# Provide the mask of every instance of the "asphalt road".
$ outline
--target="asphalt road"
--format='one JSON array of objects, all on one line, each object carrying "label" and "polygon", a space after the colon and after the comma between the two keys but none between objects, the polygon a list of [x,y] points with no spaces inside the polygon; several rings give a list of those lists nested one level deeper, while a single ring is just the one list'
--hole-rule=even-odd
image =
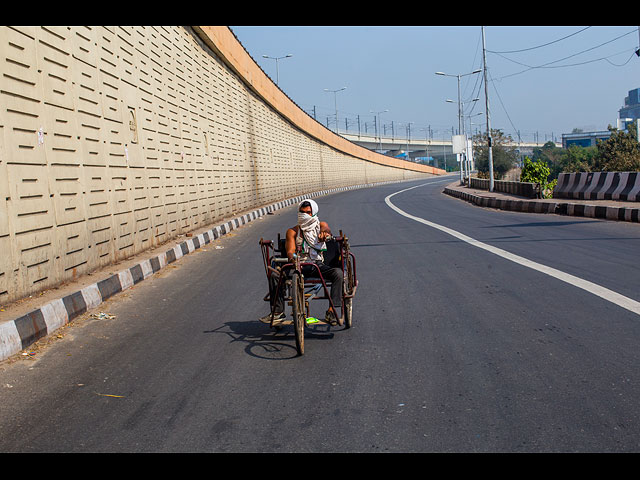
[{"label": "asphalt road", "polygon": [[[284,209],[235,231],[102,305],[99,309],[116,316],[106,320],[83,318],[63,330],[64,337],[51,343],[33,358],[0,365],[0,452],[631,452],[640,450],[640,315],[586,290],[480,248],[433,227],[399,214],[384,201],[389,195],[417,185],[388,199],[400,210],[514,254],[599,285],[638,302],[640,227],[630,223],[484,209],[442,194],[443,179],[431,179],[346,192],[319,198],[320,217],[347,234],[357,261],[359,286],[354,305],[353,329],[321,327],[307,333],[305,356],[297,357],[292,328],[276,332],[256,319],[267,312],[268,304],[262,300],[267,288],[258,239],[275,237],[295,222],[295,207]],[[312,313],[322,316],[327,302],[316,301]]]}]

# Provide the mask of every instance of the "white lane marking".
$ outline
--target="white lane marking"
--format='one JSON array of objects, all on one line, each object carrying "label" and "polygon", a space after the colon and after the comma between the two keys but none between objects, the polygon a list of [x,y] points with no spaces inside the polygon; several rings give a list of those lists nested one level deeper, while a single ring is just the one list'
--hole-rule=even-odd
[{"label": "white lane marking", "polygon": [[[450,178],[442,180],[429,182],[428,185],[433,185],[443,183],[450,183],[455,179]],[[426,185],[425,183],[424,185]]]},{"label": "white lane marking", "polygon": [[408,188],[389,195],[385,198],[385,203],[392,209],[405,217],[439,230],[474,246],[480,248],[516,263],[548,275],[593,294],[630,311],[636,314],[640,315],[640,303],[611,290],[591,282],[542,264],[527,259],[496,247],[489,245],[449,228],[410,214],[402,210],[393,204],[390,200],[395,195],[420,187],[431,184],[427,183]]}]

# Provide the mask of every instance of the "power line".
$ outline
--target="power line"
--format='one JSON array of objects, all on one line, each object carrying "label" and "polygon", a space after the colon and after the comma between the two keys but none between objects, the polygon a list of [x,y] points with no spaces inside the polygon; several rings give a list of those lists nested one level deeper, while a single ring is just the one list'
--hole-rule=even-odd
[{"label": "power line", "polygon": [[514,125],[509,115],[503,102],[495,85],[495,83],[489,74],[491,82],[493,86],[497,96],[508,119],[515,133],[518,134],[518,130]]},{"label": "power line", "polygon": [[629,49],[624,49],[626,50],[607,56],[609,57],[603,57],[596,59],[591,60],[572,64],[563,65],[548,67],[542,67],[545,68],[561,68],[574,66],[585,65],[583,64],[593,63],[598,61],[605,60],[612,65],[617,66],[622,66],[626,65],[629,61],[635,54],[635,49],[632,50],[633,52],[631,56],[626,62],[620,65],[614,64],[607,59],[629,51]]},{"label": "power line", "polygon": [[[476,50],[470,71],[476,71],[475,64],[478,57],[478,54],[481,49],[482,38],[479,34],[478,41],[476,46]],[[474,86],[472,90],[472,94],[471,99],[476,98],[473,94],[477,85],[478,85],[478,81],[482,81],[482,76],[477,75],[475,78],[475,82]],[[468,87],[471,80],[471,76],[467,76],[464,87],[462,95],[464,97],[466,93]],[[469,100],[464,100],[467,101]]]},{"label": "power line", "polygon": [[495,51],[487,50],[487,52],[499,54],[516,53],[533,50],[535,49],[544,47],[561,41],[571,37],[580,33],[592,27],[589,26],[578,31],[566,36],[551,42],[544,44],[524,49],[519,50],[505,51],[499,52]]},{"label": "power line", "polygon": [[[546,69],[559,68],[564,68],[584,65],[586,64],[598,62],[604,60],[613,66],[620,67],[624,66],[629,63],[629,62],[634,55],[636,55],[635,49],[632,49],[632,54],[624,63],[620,64],[615,64],[608,59],[611,58],[631,50],[627,49],[626,50],[604,57],[599,58],[577,63],[562,65],[554,66],[546,66],[547,64],[544,66],[540,66],[530,67],[522,71],[511,74],[505,75],[494,80],[500,81],[504,79],[524,73],[534,69],[542,68]],[[524,64],[520,65],[528,66]]]},{"label": "power line", "polygon": [[632,59],[634,55],[638,55],[638,52],[639,50],[634,49],[633,53],[631,55],[627,60],[627,61],[622,64],[616,64],[608,60],[607,56],[603,59],[605,60],[612,65],[617,67],[621,67],[627,64]]},{"label": "power line", "polygon": [[495,53],[509,61],[523,66],[528,67],[526,70],[503,76],[496,80],[499,80],[524,73],[530,70],[545,68],[562,68],[581,65],[598,61],[604,60],[624,52],[618,53],[597,59],[587,61],[573,64],[554,66],[548,66],[554,64],[596,49],[615,41],[637,31],[637,29],[633,30],[628,32],[613,39],[595,46],[560,59],[549,62],[536,66],[531,66],[514,60],[504,56],[502,54],[495,52],[491,53]]}]

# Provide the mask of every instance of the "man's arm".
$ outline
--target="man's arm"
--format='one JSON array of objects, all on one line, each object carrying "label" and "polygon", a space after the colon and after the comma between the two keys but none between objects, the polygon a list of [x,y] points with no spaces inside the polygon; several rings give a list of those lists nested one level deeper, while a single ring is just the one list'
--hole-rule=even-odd
[{"label": "man's arm", "polygon": [[296,248],[295,238],[297,233],[295,228],[289,228],[286,233],[286,237],[285,248],[288,260],[291,262],[293,261],[293,255],[295,254]]},{"label": "man's arm", "polygon": [[330,236],[331,238],[331,230],[329,226],[326,222],[321,221],[320,224],[320,232],[318,236],[319,240],[322,241],[326,241]]}]

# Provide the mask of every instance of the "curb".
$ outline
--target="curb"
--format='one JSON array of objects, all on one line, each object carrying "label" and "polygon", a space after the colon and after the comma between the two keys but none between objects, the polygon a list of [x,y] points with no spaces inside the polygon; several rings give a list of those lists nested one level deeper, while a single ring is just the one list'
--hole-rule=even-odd
[{"label": "curb", "polygon": [[75,318],[96,307],[109,298],[146,279],[171,263],[234,230],[258,218],[299,202],[306,198],[311,198],[351,190],[401,182],[401,180],[340,187],[301,195],[262,207],[234,218],[192,237],[162,253],[66,296],[52,301],[16,319],[0,323],[0,362],[18,352],[70,322]]},{"label": "curb", "polygon": [[620,207],[597,205],[580,204],[565,202],[541,202],[533,200],[521,200],[501,199],[494,197],[480,196],[450,188],[444,187],[444,193],[454,197],[462,199],[483,207],[494,208],[504,210],[523,212],[528,213],[548,213],[573,216],[596,218],[620,221],[624,221],[640,223],[640,208]]}]

